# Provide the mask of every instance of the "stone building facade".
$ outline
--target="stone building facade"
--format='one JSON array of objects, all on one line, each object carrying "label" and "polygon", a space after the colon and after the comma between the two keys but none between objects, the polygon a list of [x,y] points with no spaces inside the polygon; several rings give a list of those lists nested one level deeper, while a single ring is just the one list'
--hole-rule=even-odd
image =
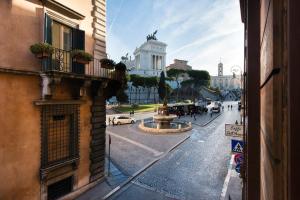
[{"label": "stone building facade", "polygon": [[241,89],[241,76],[239,75],[223,75],[223,63],[219,63],[218,66],[218,76],[211,76],[211,80],[210,85],[215,88],[219,88],[219,90],[234,90]]},{"label": "stone building facade", "polygon": [[[0,13],[1,21],[0,42],[1,46],[0,53],[0,104],[1,108],[0,117],[0,176],[2,181],[0,185],[0,199],[26,199],[30,200],[41,199],[54,199],[64,196],[71,198],[86,190],[104,178],[105,144],[105,96],[103,91],[109,82],[118,80],[118,74],[101,68],[98,59],[106,57],[105,15],[106,5],[105,0],[95,0],[91,1],[79,0],[12,0],[10,1],[0,1]],[[37,59],[29,50],[30,45],[38,42],[46,42],[55,47],[53,55],[42,60]],[[87,65],[77,63],[71,57],[71,49],[81,49],[93,55],[95,59]]]}]

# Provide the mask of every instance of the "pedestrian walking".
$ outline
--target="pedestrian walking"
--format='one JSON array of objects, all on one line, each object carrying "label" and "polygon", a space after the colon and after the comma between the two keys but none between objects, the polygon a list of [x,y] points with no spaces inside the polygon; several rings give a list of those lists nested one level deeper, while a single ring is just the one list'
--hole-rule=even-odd
[{"label": "pedestrian walking", "polygon": [[194,111],[194,119],[196,122],[196,113]]},{"label": "pedestrian walking", "polygon": [[235,124],[238,125],[238,121],[236,120]]},{"label": "pedestrian walking", "polygon": [[112,121],[113,127],[115,124],[115,117],[113,117]]},{"label": "pedestrian walking", "polygon": [[222,111],[224,111],[224,106],[222,106]]},{"label": "pedestrian walking", "polygon": [[111,124],[111,120],[109,116],[108,120],[109,126]]},{"label": "pedestrian walking", "polygon": [[231,105],[228,105],[228,111],[230,106]]},{"label": "pedestrian walking", "polygon": [[134,111],[133,109],[132,114],[134,117]]},{"label": "pedestrian walking", "polygon": [[232,104],[231,106],[231,111],[232,109]]},{"label": "pedestrian walking", "polygon": [[212,118],[213,113],[211,112],[210,114]]}]

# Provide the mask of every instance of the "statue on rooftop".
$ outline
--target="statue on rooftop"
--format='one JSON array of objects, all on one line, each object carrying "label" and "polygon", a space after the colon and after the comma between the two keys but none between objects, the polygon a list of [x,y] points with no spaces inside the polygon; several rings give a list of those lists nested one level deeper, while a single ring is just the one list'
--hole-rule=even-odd
[{"label": "statue on rooftop", "polygon": [[154,34],[151,34],[147,35],[147,41],[152,40],[157,40],[157,39],[155,35],[157,34],[157,30],[156,30],[152,33]]}]

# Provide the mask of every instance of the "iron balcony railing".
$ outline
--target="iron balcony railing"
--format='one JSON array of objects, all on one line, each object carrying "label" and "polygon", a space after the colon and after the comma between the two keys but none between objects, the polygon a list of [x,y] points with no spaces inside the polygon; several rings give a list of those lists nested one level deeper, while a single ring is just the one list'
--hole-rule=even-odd
[{"label": "iron balcony railing", "polygon": [[83,75],[87,77],[98,78],[105,78],[110,79],[119,80],[122,78],[122,74],[116,70],[112,69],[101,68],[101,64],[99,59],[94,59],[88,64],[82,64],[74,62],[71,56],[71,51],[64,50],[56,48],[55,47],[53,54],[48,57],[49,58],[43,59],[42,67],[42,71],[45,72],[62,72],[70,74]]}]

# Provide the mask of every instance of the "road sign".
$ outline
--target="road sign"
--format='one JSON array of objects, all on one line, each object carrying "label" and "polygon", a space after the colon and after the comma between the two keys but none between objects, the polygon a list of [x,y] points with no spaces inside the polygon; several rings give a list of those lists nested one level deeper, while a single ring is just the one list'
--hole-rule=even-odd
[{"label": "road sign", "polygon": [[232,152],[235,153],[243,153],[244,144],[243,141],[237,140],[233,140],[232,138],[231,142]]},{"label": "road sign", "polygon": [[225,134],[226,136],[239,137],[243,137],[243,125],[229,124],[225,124]]},{"label": "road sign", "polygon": [[234,160],[236,164],[242,164],[244,160],[243,154],[241,153],[237,153],[236,155],[235,153]]},{"label": "road sign", "polygon": [[236,172],[239,173],[240,173],[241,164],[237,164],[235,168]]}]

